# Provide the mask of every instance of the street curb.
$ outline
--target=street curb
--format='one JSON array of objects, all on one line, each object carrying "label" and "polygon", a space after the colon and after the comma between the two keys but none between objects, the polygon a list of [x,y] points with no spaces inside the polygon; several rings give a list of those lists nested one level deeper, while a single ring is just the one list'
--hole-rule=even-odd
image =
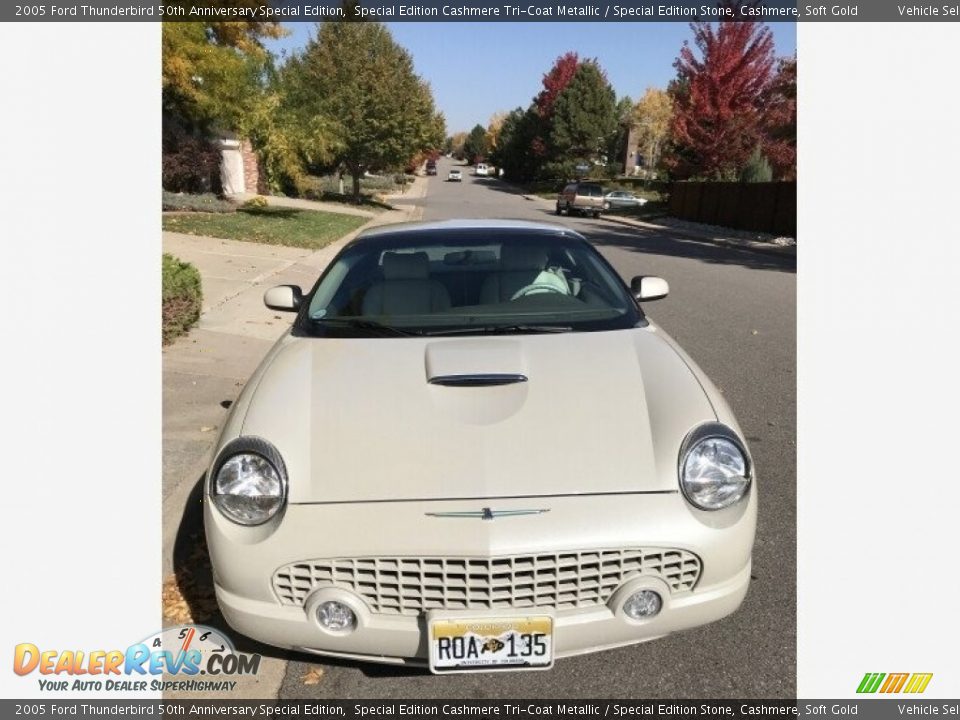
[{"label": "street curb", "polygon": [[[602,220],[629,227],[635,227],[672,234],[679,237],[752,252],[786,258],[796,258],[796,245],[790,246],[780,246],[762,242],[732,238],[724,238],[704,233],[662,225],[635,219],[608,215],[602,215]],[[549,204],[553,201],[535,195],[523,194],[523,198],[529,201],[539,200]]]},{"label": "street curb", "polygon": [[632,219],[606,215],[601,219],[617,224],[630,227],[635,227],[673,234],[684,238],[747,251],[787,258],[796,258],[796,246],[779,246],[768,243],[730,238],[722,238],[675,228],[667,225],[661,225]]}]

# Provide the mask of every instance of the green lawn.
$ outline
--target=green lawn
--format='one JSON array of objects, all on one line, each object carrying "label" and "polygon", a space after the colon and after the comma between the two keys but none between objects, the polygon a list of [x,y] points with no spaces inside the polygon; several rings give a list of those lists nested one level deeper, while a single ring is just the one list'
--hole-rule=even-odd
[{"label": "green lawn", "polygon": [[260,209],[241,209],[234,213],[188,213],[164,216],[162,225],[164,230],[219,238],[314,249],[321,248],[363,225],[369,218],[342,214],[278,207],[269,207]]}]

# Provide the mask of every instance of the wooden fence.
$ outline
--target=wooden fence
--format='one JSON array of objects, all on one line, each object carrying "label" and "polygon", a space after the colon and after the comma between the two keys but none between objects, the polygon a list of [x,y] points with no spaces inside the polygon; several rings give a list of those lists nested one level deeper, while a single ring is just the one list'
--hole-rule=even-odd
[{"label": "wooden fence", "polygon": [[669,204],[670,215],[680,219],[724,227],[770,233],[782,236],[796,237],[796,182],[743,183],[733,182],[676,182],[671,185]]}]

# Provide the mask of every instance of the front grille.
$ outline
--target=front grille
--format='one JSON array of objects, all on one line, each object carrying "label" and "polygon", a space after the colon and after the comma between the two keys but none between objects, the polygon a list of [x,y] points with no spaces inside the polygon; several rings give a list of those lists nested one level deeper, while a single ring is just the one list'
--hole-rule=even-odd
[{"label": "front grille", "polygon": [[415,615],[427,610],[538,608],[573,609],[603,605],[625,580],[641,575],[661,578],[674,593],[692,590],[700,575],[701,565],[698,557],[683,549],[618,549],[489,557],[370,557],[311,560],[283,566],[273,576],[273,586],[282,605],[302,606],[310,592],[318,586],[343,588],[360,596],[376,614]]}]

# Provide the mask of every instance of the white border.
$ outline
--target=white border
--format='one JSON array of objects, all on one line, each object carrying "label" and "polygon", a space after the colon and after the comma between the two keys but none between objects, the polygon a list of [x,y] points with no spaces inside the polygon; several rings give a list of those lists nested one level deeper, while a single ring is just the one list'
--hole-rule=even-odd
[{"label": "white border", "polygon": [[[160,341],[160,25],[143,23],[22,23],[0,25],[2,124],[0,131],[0,196],[2,200],[0,262],[4,349],[0,359],[0,419],[4,452],[2,467],[4,519],[0,526],[4,581],[0,651],[7,659],[0,674],[0,696],[22,698],[40,696],[37,673],[21,678],[12,672],[14,645],[28,641],[43,649],[119,650],[160,629],[161,346]],[[73,699],[93,698],[99,693],[65,693]]]},{"label": "white border", "polygon": [[799,697],[852,698],[865,672],[934,672],[924,698],[960,697],[960,637],[957,496],[960,474],[956,422],[960,398],[959,282],[960,233],[953,215],[960,204],[960,101],[957,92],[957,34],[955,24],[848,24],[802,23],[799,29],[798,404],[798,690]]}]

